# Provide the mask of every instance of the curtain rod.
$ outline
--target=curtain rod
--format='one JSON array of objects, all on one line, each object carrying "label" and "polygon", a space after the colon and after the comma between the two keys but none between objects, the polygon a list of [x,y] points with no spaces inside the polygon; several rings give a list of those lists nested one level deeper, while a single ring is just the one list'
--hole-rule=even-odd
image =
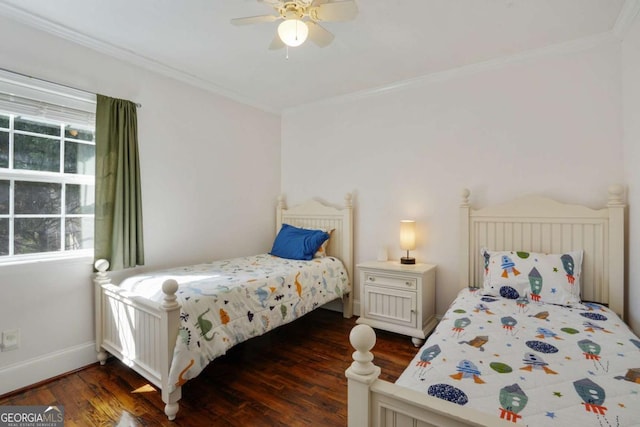
[{"label": "curtain rod", "polygon": [[[55,85],[56,85],[93,95],[95,94],[86,90],[75,87],[65,84],[63,84],[45,79],[40,78],[29,75],[0,67],[0,70],[15,74],[32,79],[38,80]],[[135,102],[136,108],[142,108],[142,103]]]}]

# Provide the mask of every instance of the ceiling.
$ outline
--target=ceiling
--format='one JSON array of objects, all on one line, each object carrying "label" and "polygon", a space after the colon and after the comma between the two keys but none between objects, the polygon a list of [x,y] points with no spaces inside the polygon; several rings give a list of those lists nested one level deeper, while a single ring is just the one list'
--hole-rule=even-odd
[{"label": "ceiling", "polygon": [[359,12],[354,21],[322,23],[335,37],[333,43],[323,49],[309,42],[290,50],[288,60],[285,50],[271,51],[268,47],[276,32],[277,23],[264,23],[243,27],[230,25],[231,18],[268,14],[273,10],[268,5],[257,0],[55,0],[0,0],[0,14],[174,78],[269,111],[278,112],[298,106],[343,96],[382,90],[408,81],[478,63],[498,60],[613,34],[629,13],[637,13],[637,0],[357,0]]}]

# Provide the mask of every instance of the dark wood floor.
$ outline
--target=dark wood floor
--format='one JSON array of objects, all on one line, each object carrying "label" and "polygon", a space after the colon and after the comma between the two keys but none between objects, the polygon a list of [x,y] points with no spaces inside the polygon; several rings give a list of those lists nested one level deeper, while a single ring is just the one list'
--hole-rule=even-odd
[{"label": "dark wood floor", "polygon": [[[344,319],[340,313],[319,309],[293,323],[234,347],[226,355],[215,360],[200,375],[183,386],[183,395],[176,421],[168,422],[163,411],[164,405],[158,392],[141,377],[116,360],[111,360],[104,366],[95,365],[17,394],[0,397],[0,405],[63,405],[65,412],[65,427],[78,426],[295,426],[345,426],[347,418],[347,387],[344,372],[351,362],[352,349],[347,338],[356,318]],[[373,351],[375,358],[374,363],[382,368],[382,380],[395,381],[416,352],[408,337],[377,331],[377,344]]]}]

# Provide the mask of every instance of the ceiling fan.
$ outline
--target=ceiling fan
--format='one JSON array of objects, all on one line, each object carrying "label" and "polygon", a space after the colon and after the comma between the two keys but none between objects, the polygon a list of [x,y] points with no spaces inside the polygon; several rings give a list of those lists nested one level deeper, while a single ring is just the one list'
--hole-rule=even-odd
[{"label": "ceiling fan", "polygon": [[277,33],[270,45],[269,49],[273,50],[282,48],[286,46],[295,47],[304,43],[307,38],[320,47],[325,47],[333,41],[334,35],[319,24],[319,22],[340,22],[352,20],[356,17],[358,10],[355,0],[258,0],[258,2],[264,3],[273,8],[276,14],[254,16],[232,19],[231,23],[238,26],[259,23],[282,21],[278,27]]}]

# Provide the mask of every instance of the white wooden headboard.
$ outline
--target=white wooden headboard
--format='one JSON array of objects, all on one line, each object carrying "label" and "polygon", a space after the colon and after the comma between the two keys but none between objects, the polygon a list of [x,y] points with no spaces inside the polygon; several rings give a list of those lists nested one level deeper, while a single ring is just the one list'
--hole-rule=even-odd
[{"label": "white wooden headboard", "polygon": [[460,209],[461,269],[461,286],[482,286],[484,262],[479,251],[484,247],[494,250],[519,250],[532,252],[555,253],[577,250],[584,250],[582,270],[581,289],[581,299],[607,304],[624,319],[625,303],[624,269],[625,263],[625,204],[623,200],[624,187],[612,184],[609,189],[608,203],[603,209],[592,209],[584,206],[560,203],[551,199],[538,196],[526,196],[504,204],[480,209],[473,209],[469,202],[469,190],[463,190]]},{"label": "white wooden headboard", "polygon": [[347,269],[352,291],[345,303],[349,305],[347,313],[352,313],[354,279],[353,244],[353,216],[352,195],[349,193],[345,195],[343,207],[336,207],[324,204],[316,200],[310,200],[287,209],[284,197],[279,196],[276,218],[276,234],[284,223],[299,227],[325,229],[333,229],[327,248],[327,254],[341,260]]}]

